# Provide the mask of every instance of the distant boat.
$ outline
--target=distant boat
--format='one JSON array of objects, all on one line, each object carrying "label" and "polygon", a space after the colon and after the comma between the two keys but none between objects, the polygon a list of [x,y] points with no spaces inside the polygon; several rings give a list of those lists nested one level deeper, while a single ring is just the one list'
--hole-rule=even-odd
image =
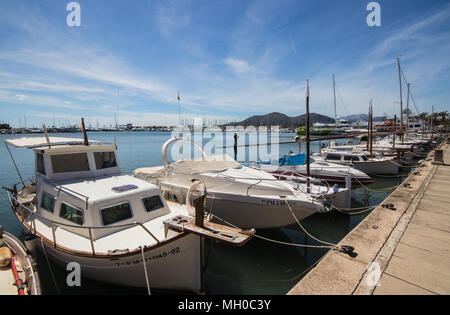
[{"label": "distant boat", "polygon": [[372,158],[370,157],[368,152],[345,151],[341,151],[329,149],[323,149],[321,155],[315,155],[314,159],[318,161],[334,163],[352,167],[362,172],[372,175],[391,174],[395,175],[399,174],[400,165],[395,158],[389,157],[383,157],[382,155],[374,153]]},{"label": "distant boat", "polygon": [[[361,183],[366,184],[373,183],[373,179],[368,175],[350,166],[343,165],[317,160],[311,157],[310,170],[311,177],[326,181],[326,182],[344,184],[346,181],[347,176],[350,176],[353,184],[359,184]],[[262,163],[252,164],[252,167],[268,172],[276,176],[280,176],[287,179],[290,178],[285,176],[299,174],[303,176],[307,175],[305,160],[306,162],[306,154],[301,154],[285,156],[277,163],[266,162]]]}]

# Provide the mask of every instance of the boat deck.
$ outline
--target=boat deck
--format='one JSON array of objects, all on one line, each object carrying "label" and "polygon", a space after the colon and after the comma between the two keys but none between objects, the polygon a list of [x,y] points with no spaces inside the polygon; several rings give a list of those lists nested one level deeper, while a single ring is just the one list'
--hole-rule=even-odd
[{"label": "boat deck", "polygon": [[[450,209],[448,205],[450,201],[450,165],[450,145],[444,144],[440,146],[444,151],[444,161],[447,165],[433,165],[432,160],[433,153],[422,163],[423,167],[417,168],[405,181],[410,187],[400,186],[376,209],[339,243],[354,246],[357,256],[353,258],[343,253],[331,251],[287,294],[338,294],[342,295],[359,294],[450,294]],[[381,206],[387,203],[394,204],[395,210],[389,210]]]},{"label": "boat deck", "polygon": [[15,281],[11,268],[3,269],[0,268],[0,295],[17,295],[17,289],[15,285],[14,286]]}]

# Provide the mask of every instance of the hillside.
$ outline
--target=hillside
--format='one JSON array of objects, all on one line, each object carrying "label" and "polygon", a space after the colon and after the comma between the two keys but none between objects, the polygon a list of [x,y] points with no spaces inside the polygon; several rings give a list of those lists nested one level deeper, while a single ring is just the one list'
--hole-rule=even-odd
[{"label": "hillside", "polygon": [[[270,126],[291,127],[296,127],[306,125],[306,114],[301,115],[294,117],[290,117],[281,113],[275,112],[270,114],[262,115],[256,115],[248,118],[240,122],[228,124],[228,125],[233,126]],[[322,123],[333,123],[336,121],[334,119],[326,116],[314,113],[310,113],[310,123],[312,124],[317,122]]]}]

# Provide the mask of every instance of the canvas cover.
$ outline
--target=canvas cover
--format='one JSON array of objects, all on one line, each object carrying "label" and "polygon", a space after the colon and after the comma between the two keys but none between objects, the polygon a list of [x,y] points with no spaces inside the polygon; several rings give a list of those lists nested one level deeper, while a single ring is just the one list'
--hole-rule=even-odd
[{"label": "canvas cover", "polygon": [[[45,137],[23,137],[21,138],[9,139],[3,140],[8,144],[10,144],[16,147],[25,148],[35,148],[47,146],[49,145]],[[54,137],[49,137],[50,145],[71,145],[82,144],[84,143],[84,139],[80,138],[76,138]],[[89,143],[102,143],[99,141],[89,140]]]}]

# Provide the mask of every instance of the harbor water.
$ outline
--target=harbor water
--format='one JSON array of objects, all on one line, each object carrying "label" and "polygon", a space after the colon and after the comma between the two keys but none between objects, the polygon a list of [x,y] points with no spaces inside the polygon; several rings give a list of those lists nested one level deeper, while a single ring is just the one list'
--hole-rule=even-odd
[{"label": "harbor water", "polygon": [[[305,248],[284,245],[254,237],[249,243],[242,247],[238,248],[210,241],[206,241],[206,284],[207,294],[286,294],[327,251],[327,249]],[[142,131],[130,132],[97,132],[87,133],[90,139],[112,143],[117,141],[119,162],[123,172],[131,174],[135,168],[162,165],[161,152],[162,145],[171,137],[171,132]],[[80,287],[68,287],[65,280],[70,272],[50,262],[50,267],[43,255],[39,254],[37,261],[44,294],[146,294],[148,290],[116,286],[98,282],[83,278]],[[302,221],[302,225],[307,229],[310,234],[321,240],[333,243],[337,243],[363,219],[369,212],[353,215],[334,211],[326,214],[316,214]],[[363,187],[353,187],[352,192],[352,207],[356,208],[377,205],[385,199],[391,191],[371,192],[398,185],[407,175],[410,169],[403,169],[403,176],[387,177],[374,177],[375,182],[367,186],[370,190]],[[270,239],[286,243],[320,245],[306,235],[297,225],[277,229],[259,230],[258,234]],[[23,239],[25,235],[21,225],[10,208],[6,191],[1,191],[0,196],[0,223],[5,230]],[[0,157],[3,162],[0,171],[0,182],[2,186],[11,187],[20,181],[5,145],[0,145]],[[11,148],[11,152],[25,181],[31,180],[34,175],[34,158],[32,150]],[[278,149],[279,157],[292,152],[297,153],[300,147],[297,143],[281,144]],[[294,134],[280,134],[280,142],[293,140]],[[233,132],[225,137],[227,146],[233,146]],[[52,134],[52,136],[75,137],[82,137],[82,134]],[[311,143],[311,152],[319,152],[319,143]],[[25,135],[1,135],[0,140],[21,136]],[[228,148],[226,153],[233,157],[233,148]],[[180,292],[155,292],[151,293],[168,294],[175,294]],[[247,153],[241,162],[249,162]],[[246,136],[242,135],[246,143],[251,142]],[[303,144],[302,151],[307,148]],[[53,282],[52,272],[55,278]]]}]

